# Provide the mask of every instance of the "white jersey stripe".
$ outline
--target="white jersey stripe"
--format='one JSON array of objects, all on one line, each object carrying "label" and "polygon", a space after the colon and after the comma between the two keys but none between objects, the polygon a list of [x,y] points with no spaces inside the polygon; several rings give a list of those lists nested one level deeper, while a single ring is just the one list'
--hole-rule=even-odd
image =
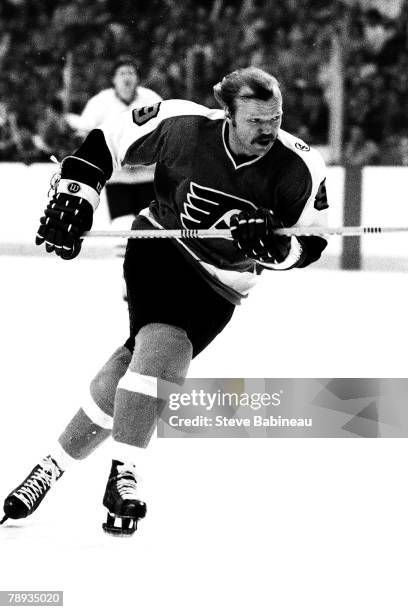
[{"label": "white jersey stripe", "polygon": [[156,398],[158,397],[158,379],[155,377],[144,375],[128,370],[124,376],[119,380],[118,389],[122,389]]},{"label": "white jersey stripe", "polygon": [[107,414],[98,406],[89,393],[85,400],[85,402],[81,404],[82,409],[91,421],[96,425],[104,429],[112,429],[113,425],[113,418]]},{"label": "white jersey stripe", "polygon": [[300,216],[294,226],[317,226],[326,227],[328,222],[326,209],[322,210],[317,210],[314,206],[316,196],[321,183],[326,178],[326,169],[323,159],[317,151],[310,147],[300,139],[281,129],[279,130],[278,139],[282,144],[300,157],[307,167],[312,179],[312,190]]},{"label": "white jersey stripe", "polygon": [[298,239],[294,236],[292,236],[290,250],[287,257],[282,262],[278,263],[266,263],[258,260],[261,265],[269,269],[280,270],[285,270],[290,268],[294,266],[299,260],[302,254],[302,247]]},{"label": "white jersey stripe", "polygon": [[[200,260],[196,254],[190,249],[188,247],[183,240],[176,239],[179,244],[196,260],[197,264],[201,266],[211,275],[228,287],[239,293],[242,297],[246,297],[250,290],[252,288],[256,285],[259,279],[259,275],[256,274],[255,265],[252,271],[245,271],[245,272],[230,270],[225,270],[209,263]],[[148,208],[142,210],[139,214],[147,218],[153,226],[162,229],[164,228],[156,221]]]}]

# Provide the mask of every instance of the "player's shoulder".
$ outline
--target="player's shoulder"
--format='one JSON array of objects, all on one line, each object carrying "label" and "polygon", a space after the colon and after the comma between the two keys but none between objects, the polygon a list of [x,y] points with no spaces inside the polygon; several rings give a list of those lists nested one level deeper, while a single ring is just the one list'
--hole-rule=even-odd
[{"label": "player's shoulder", "polygon": [[138,127],[148,125],[148,131],[159,129],[160,131],[174,128],[185,131],[199,126],[200,122],[211,121],[220,122],[224,117],[223,111],[216,109],[210,109],[202,105],[187,100],[177,99],[168,99],[133,109],[131,119]]},{"label": "player's shoulder", "polygon": [[224,115],[222,110],[214,109],[210,109],[204,106],[190,101],[178,99],[169,99],[127,110],[117,116],[108,118],[103,124],[103,129],[114,132],[126,131],[129,127],[129,124],[137,126],[140,135],[156,132],[178,133],[180,137],[184,134],[187,138],[203,119],[216,122],[223,119]]},{"label": "player's shoulder", "polygon": [[220,109],[211,109],[205,106],[187,100],[179,99],[170,99],[157,102],[155,104],[137,108],[132,113],[132,121],[140,127],[148,124],[149,131],[156,129],[168,131],[174,129],[179,131],[185,133],[191,130],[199,129],[200,125],[210,122],[221,123],[224,118],[224,112]]},{"label": "player's shoulder", "polygon": [[186,117],[192,117],[203,118],[216,121],[224,118],[224,111],[220,109],[212,109],[200,104],[191,101],[180,99],[169,99],[171,100],[166,100],[161,103],[160,110],[162,116],[177,117],[181,118]]},{"label": "player's shoulder", "polygon": [[139,85],[137,89],[138,96],[144,97],[157,98],[155,99],[160,100],[162,99],[160,95],[152,89],[142,86]]},{"label": "player's shoulder", "polygon": [[286,150],[292,153],[292,158],[304,163],[311,172],[325,171],[325,164],[321,155],[317,150],[306,143],[298,137],[284,130],[280,129],[278,135],[278,140]]}]

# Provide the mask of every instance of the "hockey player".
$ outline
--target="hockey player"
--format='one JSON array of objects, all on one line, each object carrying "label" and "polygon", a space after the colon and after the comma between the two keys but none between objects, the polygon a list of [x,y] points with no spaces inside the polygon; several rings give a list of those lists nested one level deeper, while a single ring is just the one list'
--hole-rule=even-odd
[{"label": "hockey player", "polygon": [[261,70],[247,67],[227,75],[213,90],[223,110],[213,110],[188,101],[169,100],[125,113],[91,132],[78,150],[63,161],[59,183],[41,221],[36,242],[65,260],[75,258],[81,250],[81,235],[91,228],[101,189],[114,169],[126,164],[156,164],[155,181],[157,199],[136,218],[132,228],[231,228],[231,237],[211,240],[129,240],[124,267],[129,299],[130,334],[126,342],[115,351],[90,384],[90,394],[62,433],[55,448],[6,499],[4,505],[5,518],[24,518],[35,510],[53,484],[72,462],[83,459],[111,435],[113,458],[104,498],[109,517],[103,528],[110,534],[130,535],[145,512],[146,506],[138,500],[134,468],[136,452],[148,445],[166,399],[158,396],[158,382],[162,380],[181,385],[186,376],[191,359],[204,349],[228,323],[236,306],[246,295],[264,269],[273,272],[307,266],[318,259],[327,243],[320,237],[287,237],[275,234],[276,227],[299,225],[326,225],[325,167],[320,155],[299,139],[282,130],[282,98],[277,79]]},{"label": "hockey player", "polygon": [[[163,99],[156,92],[140,85],[139,70],[133,58],[129,56],[120,56],[114,64],[112,76],[113,87],[103,90],[91,98],[85,106],[79,119],[78,127],[85,135],[108,119],[115,117],[126,110],[153,105]],[[154,198],[153,183],[151,179],[146,179],[146,171],[140,168],[133,170],[133,182],[109,182],[106,186],[106,193],[110,216],[112,220],[129,215],[135,216],[145,204]]]},{"label": "hockey player", "polygon": [[79,128],[87,133],[102,124],[106,119],[117,115],[126,110],[150,105],[160,101],[162,99],[156,92],[140,85],[139,74],[139,69],[133,58],[129,56],[120,56],[116,61],[113,67],[112,78],[112,83],[113,87],[108,88],[101,91],[90,99],[85,106],[80,117]]},{"label": "hockey player", "polygon": [[[115,117],[127,110],[152,105],[162,100],[156,92],[140,85],[139,69],[134,59],[130,56],[119,56],[113,67],[112,76],[112,87],[102,90],[90,99],[85,106],[80,116],[76,118],[75,125],[79,132],[84,136],[108,119]],[[132,168],[132,174],[123,171],[115,174],[106,186],[106,196],[109,214],[112,224],[112,229],[121,229],[128,228],[136,215],[155,197],[153,185],[153,168],[140,167]],[[115,245],[116,256],[123,258],[124,254],[123,243]]]}]

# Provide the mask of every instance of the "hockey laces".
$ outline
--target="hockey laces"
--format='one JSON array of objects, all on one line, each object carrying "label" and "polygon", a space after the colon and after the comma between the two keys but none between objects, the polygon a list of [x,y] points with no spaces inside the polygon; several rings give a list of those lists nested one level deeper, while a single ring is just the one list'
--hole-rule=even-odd
[{"label": "hockey laces", "polygon": [[48,198],[50,198],[52,193],[55,196],[57,189],[61,176],[61,174],[62,162],[59,162],[57,158],[54,155],[50,158],[53,163],[58,165],[58,170],[55,171],[50,180],[50,186],[47,195]]},{"label": "hockey laces", "polygon": [[120,472],[117,478],[117,488],[120,495],[123,499],[134,499],[136,494],[136,488],[137,482],[134,473],[128,470]]},{"label": "hockey laces", "polygon": [[31,477],[24,482],[24,483],[14,495],[18,498],[30,509],[43,493],[47,491],[57,479],[59,472],[58,468],[53,465],[52,461],[44,460],[34,472]]}]

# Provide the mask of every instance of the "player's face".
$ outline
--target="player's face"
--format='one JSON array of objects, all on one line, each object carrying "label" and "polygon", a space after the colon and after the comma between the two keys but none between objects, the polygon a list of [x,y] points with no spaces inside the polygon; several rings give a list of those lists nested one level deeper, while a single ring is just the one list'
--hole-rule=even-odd
[{"label": "player's face", "polygon": [[236,105],[235,112],[233,116],[229,118],[230,127],[229,134],[229,143],[233,152],[236,154],[249,155],[263,155],[270,149],[275,141],[282,122],[282,99],[280,95],[277,99],[266,101],[254,99],[236,99]]},{"label": "player's face", "polygon": [[129,104],[133,99],[135,97],[136,91],[139,81],[138,75],[134,67],[130,65],[123,65],[117,69],[113,79],[113,85],[118,96]]}]

